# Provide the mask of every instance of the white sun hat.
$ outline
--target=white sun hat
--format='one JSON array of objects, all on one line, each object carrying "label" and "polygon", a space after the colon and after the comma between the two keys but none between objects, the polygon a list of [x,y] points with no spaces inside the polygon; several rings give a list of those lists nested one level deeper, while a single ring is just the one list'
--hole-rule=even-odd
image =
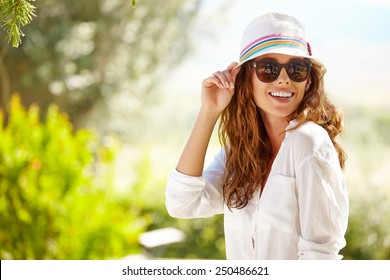
[{"label": "white sun hat", "polygon": [[286,14],[273,12],[269,12],[253,20],[245,29],[241,41],[241,49],[238,67],[244,63],[257,57],[270,53],[283,54],[294,56],[310,58],[320,63],[320,61],[312,56],[310,44],[308,43],[304,26],[295,18]]}]

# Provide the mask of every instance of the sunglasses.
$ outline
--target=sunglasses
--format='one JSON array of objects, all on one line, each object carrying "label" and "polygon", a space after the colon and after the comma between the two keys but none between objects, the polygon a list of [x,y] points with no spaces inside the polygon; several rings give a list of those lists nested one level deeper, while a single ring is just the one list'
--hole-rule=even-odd
[{"label": "sunglasses", "polygon": [[285,68],[288,76],[292,81],[297,82],[302,82],[306,80],[309,76],[312,64],[310,60],[306,59],[294,59],[285,64],[280,64],[273,60],[267,59],[262,59],[264,60],[254,61],[250,64],[256,71],[256,75],[260,81],[266,83],[270,83],[276,80],[279,76],[282,68]]}]

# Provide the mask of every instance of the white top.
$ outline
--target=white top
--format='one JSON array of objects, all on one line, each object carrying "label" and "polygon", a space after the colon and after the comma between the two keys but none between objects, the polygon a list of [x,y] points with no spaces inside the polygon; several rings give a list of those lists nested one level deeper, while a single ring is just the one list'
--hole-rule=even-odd
[{"label": "white top", "polygon": [[[274,161],[271,171],[262,194],[258,190],[244,209],[231,208],[230,212],[223,200],[223,182],[226,158],[224,149],[220,150],[210,165],[203,173],[202,177],[191,177],[174,170],[169,174],[166,190],[166,207],[171,216],[179,218],[193,218],[208,217],[219,213],[224,213],[224,224],[227,259],[341,259],[339,252],[346,244],[344,236],[347,228],[349,204],[344,176],[340,167],[337,153],[325,129],[314,123],[308,122],[294,130],[287,131],[278,154]],[[287,129],[294,126],[298,123],[293,119]]]}]

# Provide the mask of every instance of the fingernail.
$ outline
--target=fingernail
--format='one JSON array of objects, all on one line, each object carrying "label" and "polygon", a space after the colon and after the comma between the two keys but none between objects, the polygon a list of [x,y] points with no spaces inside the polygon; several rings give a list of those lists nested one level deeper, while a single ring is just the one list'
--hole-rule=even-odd
[{"label": "fingernail", "polygon": [[234,89],[232,88],[234,88],[234,83],[232,82],[230,82],[230,88]]}]

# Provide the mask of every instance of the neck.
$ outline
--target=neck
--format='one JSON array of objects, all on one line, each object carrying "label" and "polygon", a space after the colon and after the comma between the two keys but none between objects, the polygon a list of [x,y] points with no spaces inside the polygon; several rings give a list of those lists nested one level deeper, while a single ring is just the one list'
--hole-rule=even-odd
[{"label": "neck", "polygon": [[282,142],[285,136],[285,130],[289,123],[287,119],[285,118],[270,117],[263,114],[262,113],[262,117],[264,122],[265,128],[271,143],[273,151],[274,158],[277,154],[280,148]]}]

